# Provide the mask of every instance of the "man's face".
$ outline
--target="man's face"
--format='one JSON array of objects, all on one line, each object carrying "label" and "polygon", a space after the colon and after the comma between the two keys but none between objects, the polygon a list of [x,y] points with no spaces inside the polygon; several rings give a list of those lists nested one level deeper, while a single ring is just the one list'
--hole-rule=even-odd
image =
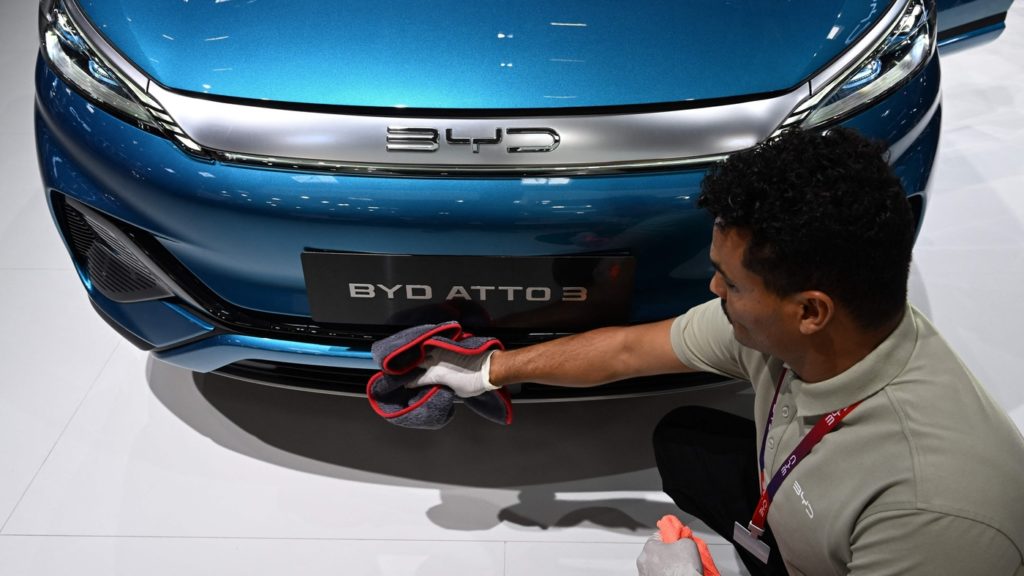
[{"label": "man's face", "polygon": [[713,233],[710,257],[716,271],[710,283],[710,290],[721,299],[723,308],[733,327],[736,340],[743,345],[756,350],[779,356],[787,349],[798,323],[790,322],[800,314],[794,315],[793,303],[767,290],[761,277],[747,270],[743,264],[743,258],[750,236],[748,231],[735,228],[722,228],[716,224]]}]

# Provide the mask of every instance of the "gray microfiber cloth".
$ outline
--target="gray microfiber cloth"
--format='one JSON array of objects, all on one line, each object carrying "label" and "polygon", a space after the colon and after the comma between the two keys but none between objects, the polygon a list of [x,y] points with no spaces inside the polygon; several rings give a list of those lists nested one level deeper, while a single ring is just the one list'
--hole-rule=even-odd
[{"label": "gray microfiber cloth", "polygon": [[381,370],[389,374],[398,375],[411,371],[422,361],[428,352],[425,348],[425,344],[430,338],[441,337],[451,340],[462,334],[462,328],[456,320],[438,324],[428,324],[411,327],[373,343],[371,349],[372,357]]},{"label": "gray microfiber cloth", "polygon": [[439,429],[448,423],[454,415],[454,405],[455,395],[450,388],[439,386],[431,386],[407,389],[405,383],[414,379],[416,375],[392,376],[379,371],[369,380],[367,394],[373,410],[391,423],[406,427],[424,429]]},{"label": "gray microfiber cloth", "polygon": [[[457,321],[438,324],[417,326],[403,330],[372,345],[372,356],[382,370],[372,376],[367,385],[367,395],[373,410],[393,424],[412,428],[435,429],[442,427],[453,417],[457,396],[447,386],[437,385],[406,389],[405,384],[416,378],[419,365],[433,347],[468,355],[475,355],[503,347],[498,339],[472,336],[463,332]],[[507,425],[512,423],[512,409],[510,397],[503,388],[476,396],[462,399],[463,403],[477,414],[495,423]]]}]

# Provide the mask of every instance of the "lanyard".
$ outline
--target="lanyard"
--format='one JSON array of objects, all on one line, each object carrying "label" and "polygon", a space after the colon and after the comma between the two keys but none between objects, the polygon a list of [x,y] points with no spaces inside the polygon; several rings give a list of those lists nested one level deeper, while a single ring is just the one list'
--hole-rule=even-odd
[{"label": "lanyard", "polygon": [[799,443],[772,478],[768,485],[764,486],[765,446],[773,419],[775,408],[787,369],[782,370],[770,408],[762,441],[759,459],[762,493],[748,527],[750,533],[756,537],[762,535],[765,529],[767,515],[774,496],[782,482],[824,436],[830,432],[853,410],[859,405],[859,401],[843,409],[823,415],[806,436]]}]

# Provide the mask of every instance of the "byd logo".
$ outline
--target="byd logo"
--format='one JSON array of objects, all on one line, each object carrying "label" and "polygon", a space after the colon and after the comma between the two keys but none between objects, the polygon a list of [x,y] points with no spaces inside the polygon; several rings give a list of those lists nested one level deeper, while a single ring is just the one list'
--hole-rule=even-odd
[{"label": "byd logo", "polygon": [[[480,145],[499,145],[508,137],[506,153],[546,153],[554,150],[560,145],[560,135],[553,129],[545,127],[532,127],[530,128],[494,128],[494,136],[470,136],[463,134],[456,136],[454,129],[448,127],[444,132],[444,143],[449,146],[469,146],[473,153],[479,153]],[[440,147],[440,130],[431,128],[387,127],[386,148],[388,152],[436,152]]]}]

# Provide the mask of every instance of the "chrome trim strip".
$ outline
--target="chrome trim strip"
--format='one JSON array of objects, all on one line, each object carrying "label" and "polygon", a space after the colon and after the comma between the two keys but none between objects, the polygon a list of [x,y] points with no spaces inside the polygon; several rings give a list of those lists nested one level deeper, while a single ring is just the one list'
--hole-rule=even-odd
[{"label": "chrome trim strip", "polygon": [[833,81],[849,72],[849,68],[864,58],[872,51],[887,37],[893,26],[911,0],[895,0],[890,6],[882,18],[873,24],[871,30],[852,47],[843,52],[840,57],[822,71],[813,77],[809,83],[812,95],[817,95]]},{"label": "chrome trim strip", "polygon": [[613,174],[664,169],[705,166],[727,158],[728,154],[658,161],[571,165],[563,166],[539,165],[423,165],[397,164],[362,164],[291,158],[274,158],[263,156],[253,156],[227,152],[216,152],[211,155],[216,159],[227,163],[257,166],[287,170],[310,171],[385,176],[448,176],[453,175],[498,176],[572,176],[602,174]]},{"label": "chrome trim strip", "polygon": [[377,117],[279,109],[207,100],[172,92],[152,83],[149,91],[190,138],[206,149],[241,159],[330,164],[335,170],[377,168],[438,172],[456,170],[490,172],[496,170],[553,171],[586,167],[591,170],[606,166],[618,170],[639,165],[689,163],[696,159],[723,155],[754,146],[771,135],[809,93],[807,85],[773,98],[713,107],[631,114],[516,118],[433,118]]}]

